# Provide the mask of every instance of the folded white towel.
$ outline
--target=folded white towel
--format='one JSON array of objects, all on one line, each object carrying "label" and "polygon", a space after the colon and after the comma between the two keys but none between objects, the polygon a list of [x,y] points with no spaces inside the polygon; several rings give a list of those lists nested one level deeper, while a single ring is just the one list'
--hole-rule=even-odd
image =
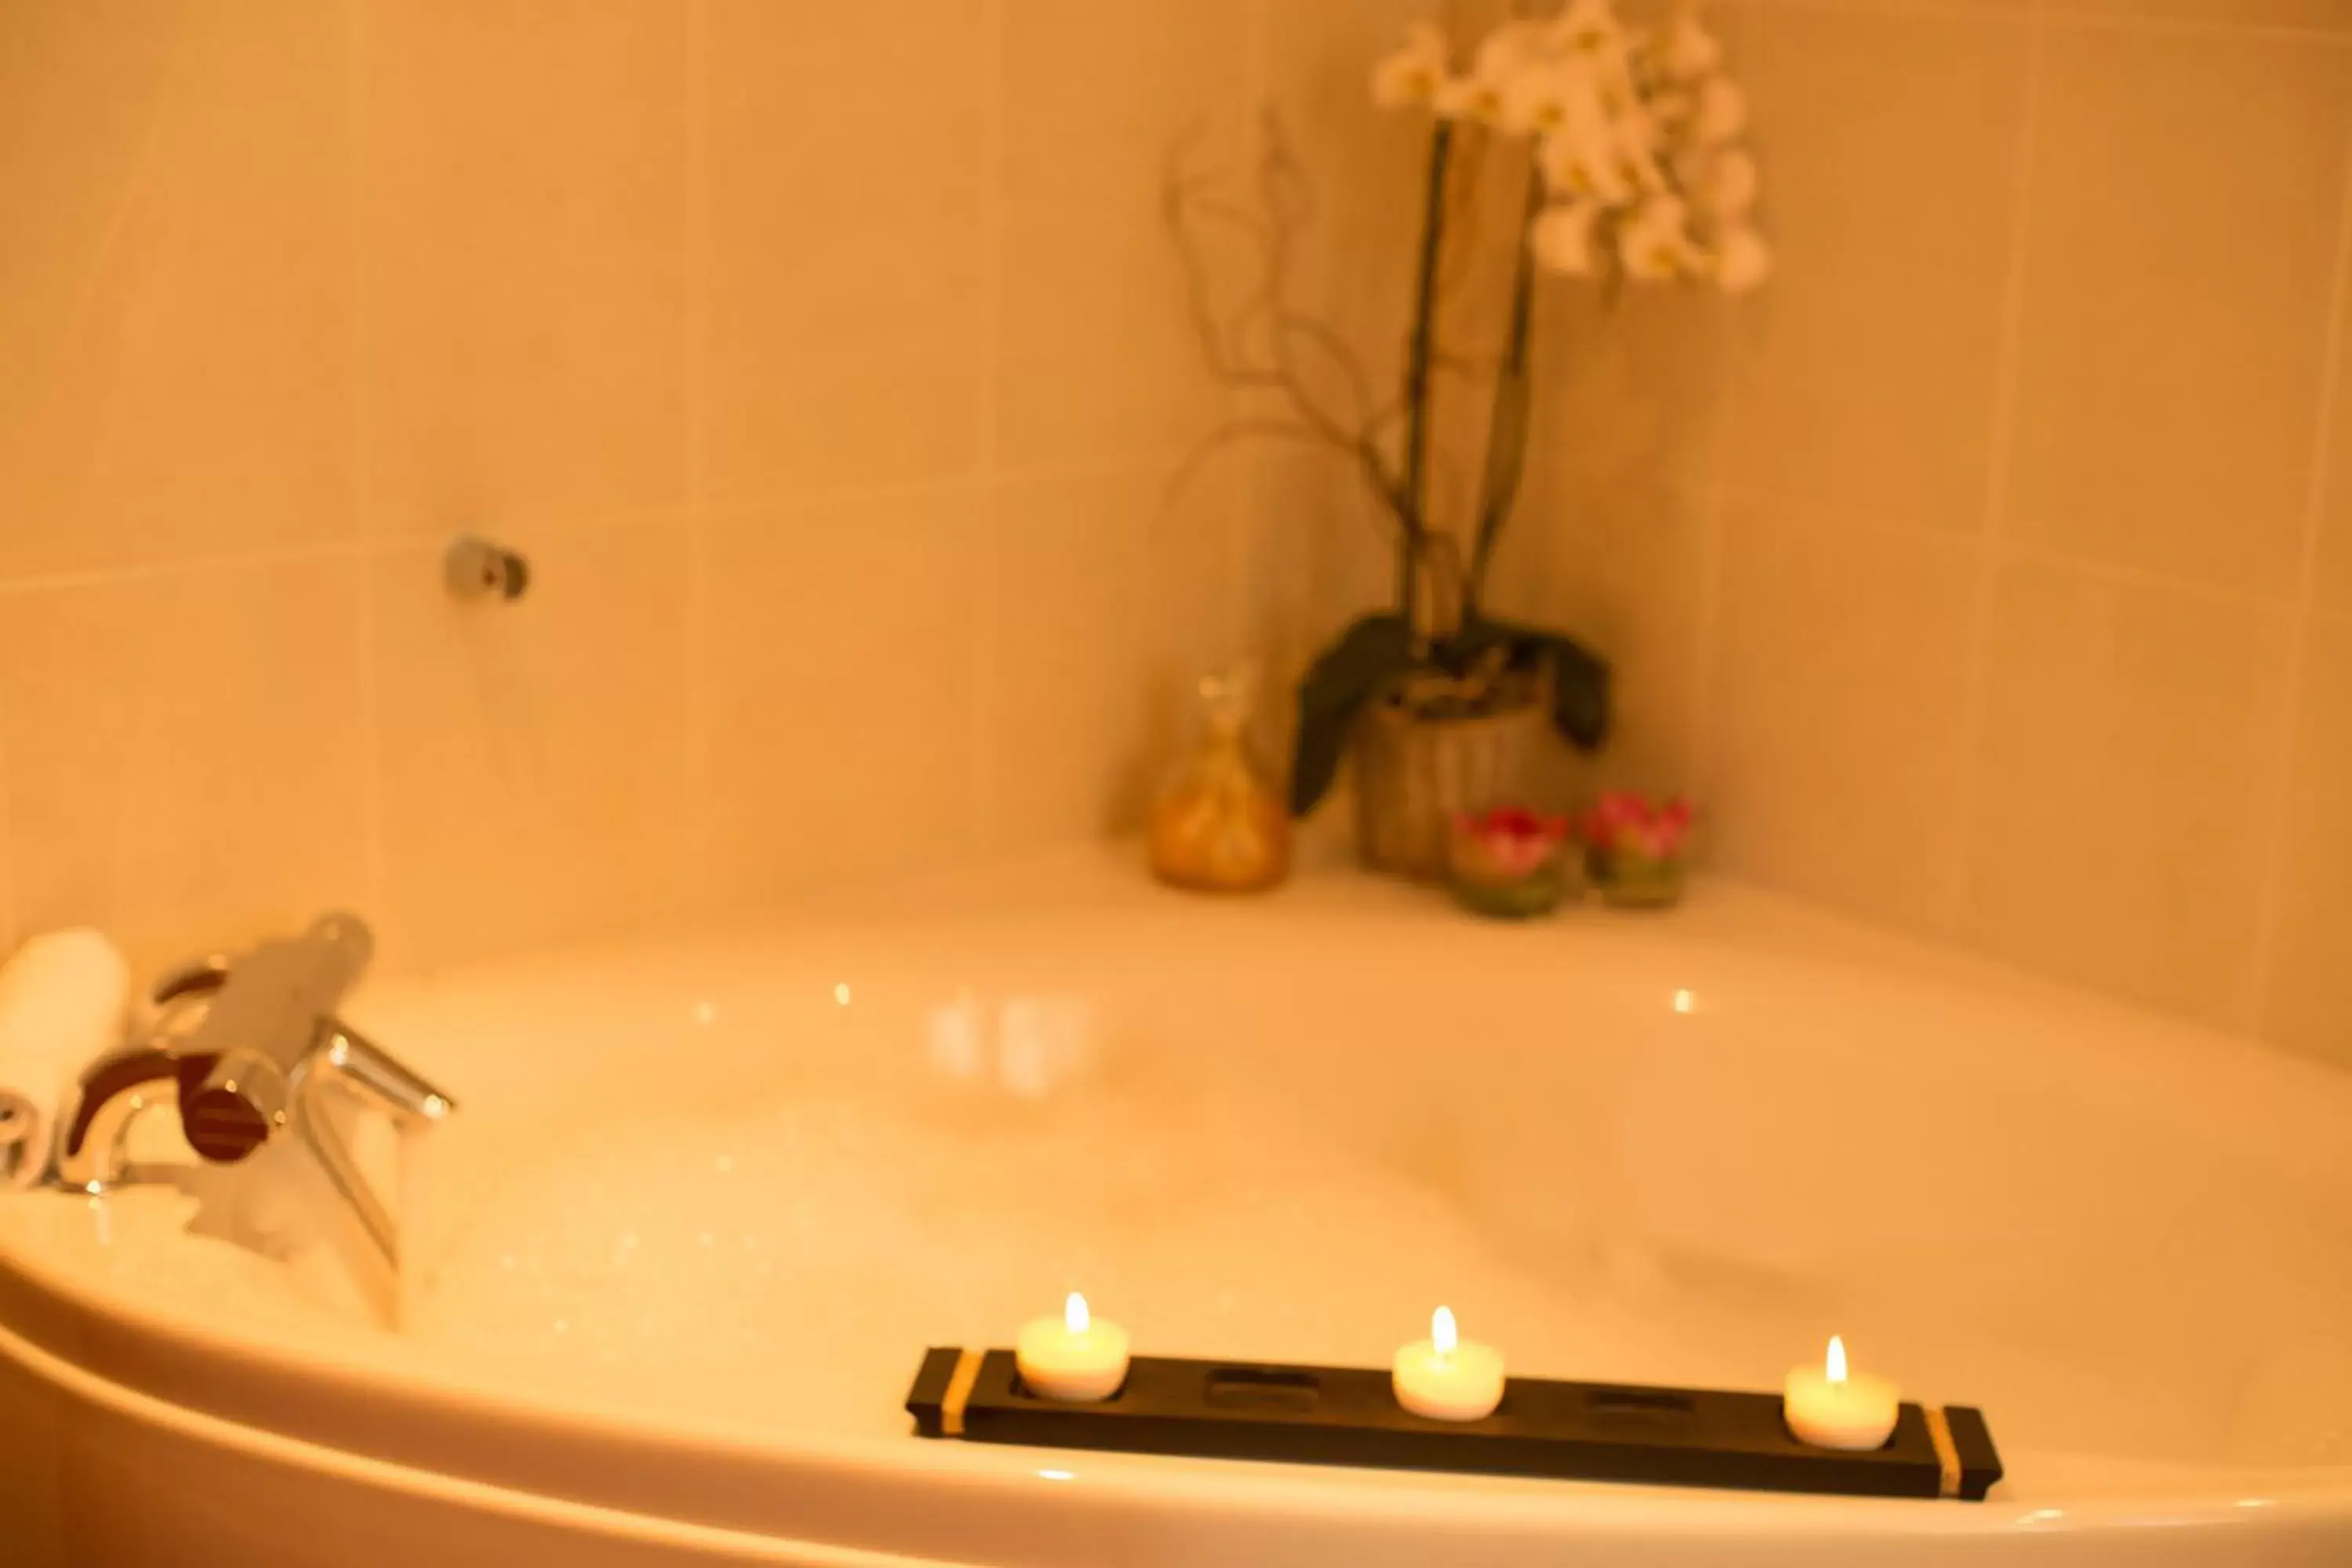
[{"label": "folded white towel", "polygon": [[129,967],[114,944],[97,931],[79,929],[49,932],[29,939],[0,970],[0,1192],[29,1188],[47,1171],[59,1118],[83,1069],[121,1043],[129,994]]}]

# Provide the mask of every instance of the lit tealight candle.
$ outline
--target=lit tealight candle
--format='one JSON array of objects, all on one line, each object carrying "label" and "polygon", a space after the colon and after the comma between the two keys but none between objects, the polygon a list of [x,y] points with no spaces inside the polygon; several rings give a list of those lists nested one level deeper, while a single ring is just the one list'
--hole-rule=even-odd
[{"label": "lit tealight candle", "polygon": [[1430,1419],[1473,1422],[1492,1414],[1502,1399],[1506,1380],[1502,1353],[1487,1345],[1458,1341],[1455,1319],[1448,1307],[1439,1307],[1433,1315],[1431,1339],[1404,1345],[1396,1352],[1391,1381],[1397,1401],[1407,1410]]},{"label": "lit tealight candle", "polygon": [[1889,1380],[1868,1376],[1849,1376],[1845,1349],[1840,1337],[1832,1337],[1823,1367],[1802,1366],[1790,1370],[1785,1384],[1784,1413],[1787,1425],[1797,1438],[1814,1447],[1852,1451],[1875,1450],[1885,1446],[1896,1425],[1899,1410],[1898,1390]]},{"label": "lit tealight candle", "polygon": [[1045,1398],[1071,1403],[1097,1403],[1117,1393],[1126,1379],[1129,1363],[1129,1334],[1116,1322],[1093,1320],[1084,1295],[1073,1291],[1066,1299],[1063,1317],[1034,1320],[1023,1328],[1016,1342],[1016,1363],[1021,1382],[1029,1392]]}]

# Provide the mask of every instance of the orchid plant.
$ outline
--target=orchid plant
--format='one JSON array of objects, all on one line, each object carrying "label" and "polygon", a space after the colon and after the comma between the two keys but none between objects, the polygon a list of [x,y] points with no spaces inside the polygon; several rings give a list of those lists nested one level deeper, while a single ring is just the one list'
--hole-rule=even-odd
[{"label": "orchid plant", "polygon": [[[1427,116],[1431,126],[1422,236],[1402,395],[1374,406],[1363,374],[1335,331],[1288,304],[1289,247],[1304,214],[1300,178],[1273,133],[1255,215],[1179,176],[1170,180],[1169,217],[1192,278],[1193,311],[1213,371],[1236,390],[1269,393],[1287,403],[1287,417],[1242,419],[1218,437],[1265,434],[1323,443],[1349,457],[1394,529],[1399,570],[1393,607],[1359,619],[1317,659],[1302,685],[1290,805],[1302,816],[1327,794],[1355,724],[1369,703],[1395,700],[1428,719],[1475,715],[1546,692],[1554,728],[1580,748],[1597,748],[1609,728],[1608,668],[1565,635],[1496,619],[1484,609],[1486,576],[1519,492],[1528,431],[1532,302],[1539,273],[1622,284],[1679,282],[1744,292],[1766,279],[1771,258],[1751,221],[1759,179],[1745,146],[1747,100],[1722,70],[1721,45],[1686,11],[1652,30],[1624,26],[1611,0],[1570,0],[1555,16],[1509,20],[1462,54],[1438,27],[1420,25],[1371,74],[1378,104]],[[1507,337],[1493,364],[1486,456],[1465,541],[1433,517],[1430,449],[1434,376],[1481,363],[1438,344],[1441,267],[1460,166],[1482,147],[1501,147],[1524,185]],[[1238,319],[1220,318],[1211,306],[1202,226],[1239,224],[1262,244],[1266,274]],[[1355,391],[1354,407],[1337,411],[1316,389],[1318,363]]]}]

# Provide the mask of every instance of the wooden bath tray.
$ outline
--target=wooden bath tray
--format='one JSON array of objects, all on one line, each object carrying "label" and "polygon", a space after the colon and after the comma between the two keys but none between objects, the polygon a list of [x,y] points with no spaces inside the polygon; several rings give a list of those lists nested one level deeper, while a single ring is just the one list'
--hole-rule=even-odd
[{"label": "wooden bath tray", "polygon": [[1097,1405],[1064,1404],[1034,1396],[1021,1387],[1012,1351],[934,1348],[927,1352],[906,1403],[922,1436],[1046,1447],[1853,1496],[1982,1500],[2003,1472],[1985,1419],[1976,1408],[1905,1404],[1889,1444],[1874,1452],[1842,1452],[1804,1446],[1786,1430],[1779,1395],[1512,1378],[1498,1410],[1478,1422],[1446,1423],[1416,1416],[1396,1405],[1387,1371],[1136,1357],[1119,1392]]}]

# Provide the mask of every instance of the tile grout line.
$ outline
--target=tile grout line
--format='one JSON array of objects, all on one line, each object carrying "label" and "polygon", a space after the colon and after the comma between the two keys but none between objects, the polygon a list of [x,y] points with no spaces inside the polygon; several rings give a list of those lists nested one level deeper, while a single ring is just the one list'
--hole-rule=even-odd
[{"label": "tile grout line", "polygon": [[[572,537],[625,532],[690,530],[698,526],[718,531],[784,513],[860,501],[914,499],[995,486],[1117,477],[1173,456],[1180,449],[1147,450],[1098,458],[1026,465],[992,474],[963,472],[892,481],[818,488],[778,496],[772,500],[703,508],[700,518],[670,510],[567,518],[551,514],[509,516],[509,524]],[[213,573],[331,559],[378,559],[440,551],[445,542],[438,537],[398,534],[250,549],[96,567],[65,569],[0,579],[0,602],[53,592],[201,575]]]},{"label": "tile grout line", "polygon": [[965,720],[968,727],[965,787],[972,805],[966,831],[971,850],[982,853],[995,841],[995,775],[998,763],[990,718],[1000,684],[997,647],[1003,613],[1001,573],[1003,511],[1003,403],[1004,283],[1010,235],[1007,195],[1010,0],[982,0],[981,17],[984,43],[981,69],[980,199],[982,205],[975,336],[974,450],[980,503],[982,570],[976,574],[977,597],[971,622],[973,676]]},{"label": "tile grout line", "polygon": [[1790,11],[1992,24],[2024,22],[2086,32],[2142,32],[2173,36],[2246,37],[2304,44],[2336,44],[2352,41],[2352,32],[2284,23],[2237,22],[2181,16],[2108,16],[2021,8],[2006,12],[1949,0],[1767,0]]},{"label": "tile grout line", "polygon": [[715,177],[711,153],[713,110],[709,87],[712,21],[709,0],[690,0],[686,10],[682,89],[686,123],[682,211],[685,311],[683,487],[686,509],[684,754],[679,760],[683,832],[680,890],[690,911],[706,914],[716,902],[711,815],[701,807],[711,796],[710,762],[717,709],[713,584],[716,524],[710,496],[710,349]]},{"label": "tile grout line", "polygon": [[[1271,649],[1252,647],[1261,631],[1256,612],[1260,600],[1257,577],[1263,559],[1265,537],[1272,513],[1269,495],[1270,454],[1255,454],[1244,472],[1243,495],[1226,540],[1228,583],[1224,609],[1230,632],[1223,640],[1233,661],[1245,661],[1255,668],[1257,689],[1252,700],[1263,710],[1266,683],[1273,675]],[[1253,128],[1273,113],[1276,93],[1271,0],[1252,0],[1248,12],[1251,89],[1248,97]]]},{"label": "tile grout line", "polygon": [[[14,813],[8,790],[10,727],[5,705],[0,705],[0,943],[12,948],[20,934],[16,920],[13,830]],[[4,631],[0,633],[0,662],[8,658]]]},{"label": "tile grout line", "polygon": [[2001,287],[2000,319],[1981,525],[1973,542],[1978,574],[1971,594],[1958,779],[1954,782],[1955,847],[1941,924],[1948,938],[1961,940],[1974,879],[1973,864],[1978,847],[1974,816],[1983,784],[1982,752],[1989,726],[1999,569],[2011,555],[2011,488],[2024,342],[2024,321],[2032,206],[2046,68],[2046,31],[2037,18],[2028,25],[2018,132],[2013,152],[2016,185]]},{"label": "tile grout line", "polygon": [[347,232],[350,251],[352,503],[358,595],[355,624],[360,642],[361,685],[362,871],[366,904],[381,923],[389,891],[379,635],[376,617],[376,558],[367,547],[373,543],[374,473],[369,388],[374,345],[365,230],[367,197],[365,59],[365,0],[346,0]]},{"label": "tile grout line", "polygon": [[[1985,540],[1981,532],[1923,523],[1887,521],[1878,514],[1800,500],[1769,489],[1727,484],[1722,488],[1728,502],[1769,510],[1808,528],[1825,528],[1885,537],[1931,541],[1962,546],[1977,543],[1987,549],[1996,563],[2032,564],[2112,586],[2136,589],[2235,609],[2256,610],[2279,607],[2290,602],[2292,595],[2278,595],[2253,588],[2233,587],[2145,567],[2105,561],[2006,536],[1997,542]],[[1704,487],[1680,487],[1686,493],[1703,500]]]},{"label": "tile grout line", "polygon": [[[1710,370],[1716,392],[1705,438],[1704,483],[1695,487],[1701,528],[1698,598],[1690,649],[1693,672],[1683,721],[1685,790],[1712,813],[1717,798],[1719,734],[1717,721],[1722,685],[1717,667],[1722,655],[1729,570],[1732,559],[1732,489],[1724,482],[1739,393],[1737,372],[1739,360],[1738,311],[1721,311]],[[1751,66],[1763,57],[1767,20],[1760,5],[1743,5],[1738,37]],[[1686,483],[1679,474],[1666,478],[1664,488],[1672,494]]]},{"label": "tile grout line", "polygon": [[1716,800],[1718,732],[1715,721],[1720,681],[1717,668],[1724,643],[1723,626],[1731,556],[1731,504],[1727,491],[1717,488],[1701,504],[1701,544],[1697,610],[1693,636],[1694,675],[1684,720],[1685,764],[1687,774],[1686,788],[1712,813]]},{"label": "tile grout line", "polygon": [[2271,1026],[2271,993],[2276,971],[2296,768],[2301,751],[2299,729],[2317,605],[2318,567],[2333,469],[2337,403],[2345,395],[2342,373],[2352,294],[2352,116],[2348,116],[2342,138],[2338,220],[2333,253],[2334,268],[2322,337],[2324,357],[2315,407],[2295,590],[2286,613],[2287,660],[2276,741],[2253,944],[2249,1015],[2256,1036],[2264,1037]]},{"label": "tile grout line", "polygon": [[357,539],[250,550],[162,561],[136,563],[113,567],[47,572],[0,581],[0,601],[101,587],[142,584],[211,574],[315,561],[365,558],[380,549]]},{"label": "tile grout line", "polygon": [[1700,535],[1697,604],[1690,647],[1693,673],[1682,725],[1685,787],[1711,808],[1715,799],[1719,734],[1716,721],[1721,684],[1717,666],[1722,654],[1728,578],[1732,558],[1733,489],[1721,481],[1736,388],[1732,385],[1736,350],[1733,321],[1726,320],[1715,352],[1713,371],[1719,387],[1716,407],[1709,418],[1706,468],[1711,480],[1691,490],[1680,490],[1681,480],[1670,481],[1665,489],[1691,496],[1698,503]]},{"label": "tile grout line", "polygon": [[2046,545],[2019,542],[2011,537],[1987,542],[1993,564],[2023,564],[2061,573],[2108,587],[2132,590],[2226,609],[2258,612],[2277,607],[2282,599],[2261,589],[2231,587],[2144,568],[2074,554]]}]

